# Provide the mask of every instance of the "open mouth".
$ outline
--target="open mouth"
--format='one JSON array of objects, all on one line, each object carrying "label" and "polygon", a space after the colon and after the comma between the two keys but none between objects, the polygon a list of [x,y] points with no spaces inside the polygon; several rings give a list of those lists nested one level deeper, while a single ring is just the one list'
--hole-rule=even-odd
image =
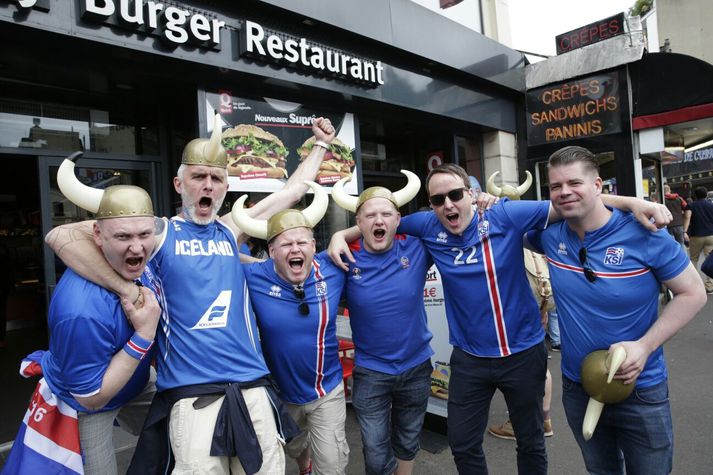
[{"label": "open mouth", "polygon": [[382,238],[386,235],[386,231],[383,229],[375,229],[373,233],[374,237],[378,238],[376,239],[380,239]]},{"label": "open mouth", "polygon": [[457,223],[459,218],[459,214],[457,213],[450,213],[452,214],[447,214],[446,217],[447,221],[452,225],[458,224]]},{"label": "open mouth", "polygon": [[288,262],[291,269],[294,270],[301,270],[305,261],[301,258],[290,258]]},{"label": "open mouth", "polygon": [[198,204],[199,208],[203,210],[208,209],[212,206],[212,199],[208,197],[203,197],[199,200]]},{"label": "open mouth", "polygon": [[125,261],[127,265],[133,268],[137,267],[141,265],[143,261],[143,257],[127,257]]}]

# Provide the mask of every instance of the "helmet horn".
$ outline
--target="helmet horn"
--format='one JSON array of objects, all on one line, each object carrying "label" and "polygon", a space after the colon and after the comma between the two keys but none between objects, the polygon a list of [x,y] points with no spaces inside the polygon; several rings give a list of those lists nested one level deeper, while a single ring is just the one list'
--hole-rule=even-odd
[{"label": "helmet horn", "polygon": [[533,181],[531,173],[528,171],[526,171],[526,179],[524,183],[520,185],[516,188],[518,195],[521,196],[529,189]]},{"label": "helmet horn", "polygon": [[346,182],[352,180],[352,176],[348,176],[341,179],[332,186],[332,199],[342,208],[352,212],[356,212],[359,199],[346,193],[343,188]]},{"label": "helmet horn", "polygon": [[407,177],[408,181],[405,187],[398,191],[393,192],[393,196],[399,208],[400,207],[411,201],[418,193],[421,183],[417,175],[407,170],[403,169],[399,171]]},{"label": "helmet horn", "polygon": [[496,176],[500,174],[500,172],[496,170],[488,179],[486,185],[486,191],[490,194],[497,197],[501,196],[502,189],[496,185],[495,186],[494,180]]},{"label": "helmet horn", "polygon": [[58,186],[62,194],[69,200],[76,205],[93,213],[97,213],[105,190],[90,187],[85,185],[78,180],[74,172],[75,166],[75,162],[83,156],[83,152],[75,152],[64,160],[60,166],[57,175],[57,180]]},{"label": "helmet horn", "polygon": [[306,208],[302,212],[303,215],[312,228],[317,225],[324,216],[328,208],[329,200],[327,192],[318,184],[312,181],[304,181],[313,191],[314,195],[312,203]]}]

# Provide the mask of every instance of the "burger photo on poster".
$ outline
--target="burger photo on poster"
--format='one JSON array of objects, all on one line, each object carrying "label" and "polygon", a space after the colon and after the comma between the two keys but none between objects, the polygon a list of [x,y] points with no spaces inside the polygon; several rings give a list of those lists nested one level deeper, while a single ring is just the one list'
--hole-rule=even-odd
[{"label": "burger photo on poster", "polygon": [[225,130],[222,135],[222,142],[228,156],[228,174],[242,179],[253,178],[271,178],[282,179],[287,178],[286,158],[289,153],[280,139],[276,136],[255,125],[241,124]]},{"label": "burger photo on poster", "polygon": [[[317,183],[322,184],[333,184],[345,177],[351,176],[355,163],[352,154],[352,149],[337,138],[335,138],[330,145],[330,147],[325,154],[317,176]],[[315,143],[315,138],[311,136],[298,150],[300,160],[304,160],[310,153]]]}]

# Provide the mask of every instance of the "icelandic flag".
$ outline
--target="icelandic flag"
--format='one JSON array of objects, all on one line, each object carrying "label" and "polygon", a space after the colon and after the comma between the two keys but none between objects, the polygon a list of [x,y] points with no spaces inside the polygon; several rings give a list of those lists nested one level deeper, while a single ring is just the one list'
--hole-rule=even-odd
[{"label": "icelandic flag", "polygon": [[[76,410],[59,399],[52,392],[43,377],[39,382],[33,394],[27,411],[10,453],[0,475],[72,475],[83,474],[83,468]],[[40,359],[43,352],[38,351],[28,355],[21,365],[20,374],[25,377],[41,375]]]}]

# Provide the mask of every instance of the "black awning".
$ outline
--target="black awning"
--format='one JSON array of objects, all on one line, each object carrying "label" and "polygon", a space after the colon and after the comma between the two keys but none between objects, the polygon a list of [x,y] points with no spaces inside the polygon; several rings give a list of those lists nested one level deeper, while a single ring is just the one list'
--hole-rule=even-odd
[{"label": "black awning", "polygon": [[709,63],[687,55],[674,53],[645,53],[641,60],[629,64],[629,68],[633,93],[633,106],[632,115],[635,117],[671,111],[693,106],[713,103],[713,66]]}]

